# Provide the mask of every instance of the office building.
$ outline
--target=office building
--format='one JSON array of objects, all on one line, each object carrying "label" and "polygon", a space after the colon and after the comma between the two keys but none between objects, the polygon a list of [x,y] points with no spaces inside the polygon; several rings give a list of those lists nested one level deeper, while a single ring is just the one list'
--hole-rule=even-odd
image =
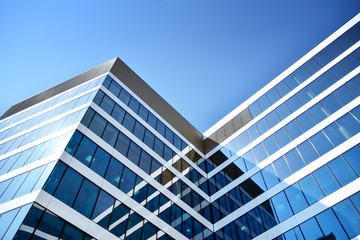
[{"label": "office building", "polygon": [[13,106],[0,118],[0,236],[4,239],[231,239],[360,239],[360,105],[360,66],[360,13],[204,133],[197,130],[118,58],[114,59]]}]

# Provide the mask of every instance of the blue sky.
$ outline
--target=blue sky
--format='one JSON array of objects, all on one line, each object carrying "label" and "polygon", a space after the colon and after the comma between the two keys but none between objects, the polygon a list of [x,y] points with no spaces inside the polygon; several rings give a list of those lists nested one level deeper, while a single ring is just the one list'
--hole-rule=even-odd
[{"label": "blue sky", "polygon": [[4,113],[10,106],[115,57],[119,57],[197,128],[201,131],[205,131],[223,117],[358,13],[360,9],[360,0],[277,0],[273,1],[259,0],[245,1],[239,0],[129,0],[97,1],[93,0],[81,1],[31,1],[1,0],[0,5],[0,115]]}]

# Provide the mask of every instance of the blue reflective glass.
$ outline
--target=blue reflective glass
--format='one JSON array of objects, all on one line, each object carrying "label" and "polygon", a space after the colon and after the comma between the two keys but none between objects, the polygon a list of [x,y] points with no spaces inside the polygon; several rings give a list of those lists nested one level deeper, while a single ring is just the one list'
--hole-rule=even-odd
[{"label": "blue reflective glass", "polygon": [[279,149],[279,147],[276,140],[272,134],[271,137],[270,135],[267,139],[266,138],[263,142],[265,146],[267,153],[268,151],[269,156],[271,155]]},{"label": "blue reflective glass", "polygon": [[261,171],[265,182],[267,186],[268,190],[269,189],[273,186],[279,182],[279,179],[278,179],[274,170],[271,164],[269,165]]},{"label": "blue reflective glass", "polygon": [[305,164],[303,160],[299,154],[299,153],[296,148],[294,149],[293,149],[287,153],[286,152],[285,157],[292,172],[295,172],[299,170],[303,167],[305,166]]},{"label": "blue reflective glass", "polygon": [[359,159],[360,153],[360,148],[357,146],[354,147],[343,154],[343,156],[356,174],[359,176],[360,176],[360,163]]},{"label": "blue reflective glass", "polygon": [[120,96],[119,94],[119,99],[127,105],[128,105],[131,97],[129,93],[124,89],[121,89]]},{"label": "blue reflective glass", "polygon": [[125,116],[123,123],[123,125],[125,128],[131,132],[132,132],[134,128],[135,122],[136,121],[135,118],[128,113],[126,113]]},{"label": "blue reflective glass", "polygon": [[109,144],[110,146],[114,146],[116,140],[119,132],[120,131],[111,124],[109,122],[106,126],[106,127],[102,136],[103,140]]},{"label": "blue reflective glass", "polygon": [[126,112],[125,111],[123,108],[118,105],[116,105],[113,110],[112,114],[111,115],[114,119],[120,123],[122,123],[123,120]]},{"label": "blue reflective glass", "polygon": [[64,221],[63,221],[53,214],[47,211],[46,211],[43,216],[37,228],[39,230],[46,234],[48,234],[51,236],[60,236],[60,234],[64,225]]},{"label": "blue reflective glass", "polygon": [[292,209],[295,214],[306,208],[308,205],[308,204],[298,184],[294,184],[286,189],[285,192],[286,196],[287,196]]},{"label": "blue reflective glass", "polygon": [[106,173],[105,178],[107,180],[112,184],[117,187],[119,186],[121,174],[122,174],[123,166],[124,165],[114,158],[111,158],[109,166]]},{"label": "blue reflective glass", "polygon": [[138,165],[140,159],[141,149],[138,145],[133,142],[131,142],[130,145],[129,150],[127,155],[128,159],[134,163],[136,165]]},{"label": "blue reflective glass", "polygon": [[324,196],[317,184],[312,175],[308,175],[308,176],[299,181],[299,185],[301,188],[309,204],[310,205],[311,205],[319,200]]},{"label": "blue reflective glass", "polygon": [[314,145],[316,149],[320,155],[320,156],[324,154],[333,148],[333,146],[329,140],[321,130],[320,132],[319,132],[310,138],[310,140]]},{"label": "blue reflective glass", "polygon": [[110,214],[112,210],[115,200],[111,195],[100,189],[100,193],[93,211],[91,219],[93,220],[101,226],[105,228],[109,227],[108,226],[108,223],[110,219]]},{"label": "blue reflective glass", "polygon": [[344,186],[357,178],[357,177],[350,167],[341,156],[328,163],[328,166],[334,175],[335,177],[339,182],[341,186]]},{"label": "blue reflective glass", "polygon": [[54,196],[69,206],[72,206],[83,179],[83,177],[71,168],[67,168],[67,169],[56,191],[55,192]]},{"label": "blue reflective glass", "polygon": [[115,105],[115,103],[111,98],[106,95],[105,95],[100,105],[100,106],[103,110],[109,114],[111,114],[112,111]]},{"label": "blue reflective glass", "polygon": [[284,157],[280,157],[279,159],[274,162],[273,163],[274,168],[280,180],[284,180],[287,177],[291,175],[291,171]]},{"label": "blue reflective glass", "polygon": [[86,179],[85,179],[81,187],[77,197],[75,201],[73,208],[88,218],[91,216],[100,188],[93,183]]},{"label": "blue reflective glass", "polygon": [[109,92],[112,92],[115,96],[119,96],[119,94],[121,90],[121,88],[119,84],[117,84],[113,79],[113,82],[112,80],[108,89],[111,91]]},{"label": "blue reflective glass", "polygon": [[110,159],[110,155],[105,151],[102,148],[98,147],[95,153],[90,166],[91,169],[101,176],[105,176],[104,175]]},{"label": "blue reflective glass", "polygon": [[337,122],[346,132],[349,136],[353,136],[360,132],[360,125],[358,121],[350,114],[347,114],[337,120]]},{"label": "blue reflective glass", "polygon": [[352,238],[356,236],[360,233],[360,218],[359,214],[352,204],[348,199],[345,200],[333,206],[333,209],[336,215],[340,221],[343,227],[351,239]]},{"label": "blue reflective glass", "polygon": [[51,173],[43,188],[44,190],[50,194],[53,194],[66,168],[65,164],[61,163],[63,162],[58,162]]},{"label": "blue reflective glass", "polygon": [[122,155],[126,156],[127,154],[130,143],[130,139],[124,134],[121,132],[119,132],[118,138],[115,145],[115,149],[121,153]]},{"label": "blue reflective glass", "polygon": [[282,147],[289,143],[291,140],[291,139],[287,132],[285,128],[282,128],[278,130],[274,135],[280,147]]},{"label": "blue reflective glass", "polygon": [[96,144],[86,137],[83,137],[78,148],[77,149],[74,155],[75,158],[87,166],[89,166],[90,163],[93,157],[94,153],[96,149]]},{"label": "blue reflective glass", "polygon": [[329,209],[316,216],[316,218],[325,236],[331,236],[331,235],[336,239],[346,239],[348,238],[345,232],[335,215],[331,209]]},{"label": "blue reflective glass", "polygon": [[323,129],[323,131],[333,144],[335,146],[336,146],[348,139],[348,137],[347,135],[337,123],[333,123]]},{"label": "blue reflective glass", "polygon": [[272,204],[278,220],[280,222],[288,218],[293,215],[292,211],[285,195],[283,192],[281,192],[279,193],[273,197],[271,199]]},{"label": "blue reflective glass", "polygon": [[305,239],[318,239],[324,236],[320,229],[318,224],[314,218],[312,218],[307,221],[301,224],[300,227]]},{"label": "blue reflective glass", "polygon": [[125,167],[121,178],[120,186],[119,188],[125,193],[127,193],[134,188],[135,181],[136,177],[136,174],[134,173],[129,169]]},{"label": "blue reflective glass", "polygon": [[323,166],[314,172],[313,175],[317,181],[321,189],[325,195],[328,195],[335,191],[340,187],[338,183],[335,179],[334,177],[326,166]]},{"label": "blue reflective glass", "polygon": [[95,114],[89,126],[89,130],[90,129],[96,134],[99,136],[101,136],[105,128],[105,126],[107,122],[103,117],[98,114]]},{"label": "blue reflective glass", "polygon": [[313,161],[319,157],[319,155],[315,149],[313,145],[310,141],[306,140],[297,147],[297,148],[303,159],[306,163],[307,164],[311,163]]}]

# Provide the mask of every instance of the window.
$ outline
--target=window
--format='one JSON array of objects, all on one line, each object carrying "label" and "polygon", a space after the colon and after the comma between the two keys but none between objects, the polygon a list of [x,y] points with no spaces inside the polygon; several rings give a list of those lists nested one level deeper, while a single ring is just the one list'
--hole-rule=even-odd
[{"label": "window", "polygon": [[99,191],[99,187],[98,187],[87,179],[85,179],[82,185],[73,207],[76,210],[88,218],[90,218],[92,212],[95,205],[95,202],[97,198]]},{"label": "window", "polygon": [[83,177],[71,168],[67,168],[67,169],[54,195],[55,197],[69,206],[72,206],[83,179]]}]

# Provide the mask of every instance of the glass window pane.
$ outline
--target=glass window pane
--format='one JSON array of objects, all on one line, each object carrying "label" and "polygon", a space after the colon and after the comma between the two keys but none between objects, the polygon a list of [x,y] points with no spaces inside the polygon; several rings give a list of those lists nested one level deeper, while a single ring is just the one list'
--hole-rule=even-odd
[{"label": "glass window pane", "polygon": [[301,224],[300,227],[304,236],[305,239],[320,239],[324,236],[323,235],[315,219],[313,218],[312,218],[307,221]]},{"label": "glass window pane", "polygon": [[[64,222],[56,216],[53,214],[47,211],[46,211],[43,216],[39,225],[37,228],[37,229],[43,232],[53,236],[59,236],[64,225]],[[35,234],[36,235],[37,235],[36,231]]]},{"label": "glass window pane", "polygon": [[121,190],[125,193],[127,193],[134,188],[134,185],[136,177],[135,173],[134,173],[129,169],[125,167],[121,178],[120,189]]},{"label": "glass window pane", "polygon": [[130,139],[124,134],[121,132],[119,132],[119,135],[117,141],[115,145],[115,149],[119,151],[122,155],[126,156],[127,154],[130,143]]},{"label": "glass window pane", "polygon": [[127,155],[128,159],[134,163],[136,165],[140,164],[139,163],[141,151],[141,149],[138,145],[133,142],[131,142],[130,145],[129,150]]},{"label": "glass window pane", "polygon": [[136,122],[134,130],[134,132],[133,132],[136,137],[142,141],[144,137],[145,129],[145,127],[141,124],[138,122]]},{"label": "glass window pane", "polygon": [[285,179],[287,177],[291,175],[291,171],[284,157],[282,157],[280,158],[274,162],[273,163],[274,168],[277,174],[277,175],[281,181]]},{"label": "glass window pane", "polygon": [[280,192],[280,193],[271,198],[271,201],[273,206],[276,213],[276,215],[279,221],[280,222],[288,218],[293,215],[292,211],[285,195],[283,192]]},{"label": "glass window pane", "polygon": [[97,146],[96,145],[96,144],[86,137],[83,137],[83,138],[76,152],[75,153],[74,157],[82,163],[86,165],[88,167],[92,159]]},{"label": "glass window pane", "polygon": [[328,195],[335,191],[340,187],[338,183],[335,179],[334,177],[326,166],[323,166],[314,172],[313,175],[317,181],[320,187],[325,195]]},{"label": "glass window pane", "polygon": [[51,173],[43,188],[45,191],[52,195],[61,179],[66,167],[62,162],[58,162]]},{"label": "glass window pane", "polygon": [[352,167],[353,171],[359,176],[360,176],[360,163],[359,159],[360,153],[360,148],[357,146],[354,147],[343,154],[343,156],[346,160],[348,164]]},{"label": "glass window pane", "polygon": [[123,123],[123,126],[128,130],[131,132],[132,132],[135,124],[135,118],[133,117],[128,113],[126,113]]},{"label": "glass window pane", "polygon": [[293,149],[287,153],[286,152],[285,157],[292,172],[295,172],[299,170],[305,166],[305,164],[298,152],[296,148],[294,149]]},{"label": "glass window pane", "polygon": [[83,179],[83,177],[71,168],[67,168],[67,169],[54,195],[54,196],[69,206],[72,206]]},{"label": "glass window pane", "polygon": [[76,210],[88,218],[90,218],[92,212],[100,189],[93,183],[86,179],[85,179],[82,185],[73,207]]},{"label": "glass window pane", "polygon": [[294,211],[295,214],[306,208],[308,205],[308,204],[301,190],[298,185],[299,184],[294,184],[286,189],[285,192],[286,196],[287,196],[293,211]]},{"label": "glass window pane", "polygon": [[268,189],[275,185],[279,182],[279,179],[278,179],[274,170],[271,164],[269,165],[261,171]]},{"label": "glass window pane", "polygon": [[117,187],[119,186],[121,174],[122,174],[123,166],[119,161],[114,158],[111,158],[111,160],[105,176],[105,179],[109,181],[112,184]]},{"label": "glass window pane", "polygon": [[120,131],[111,124],[109,122],[106,127],[102,137],[104,141],[108,143],[110,146],[114,146],[116,140],[119,132]]},{"label": "glass window pane", "polygon": [[114,108],[112,113],[111,116],[117,121],[118,121],[121,125],[124,118],[125,114],[125,110],[121,107],[118,105],[117,104]]},{"label": "glass window pane", "polygon": [[129,104],[129,108],[131,109],[136,113],[137,113],[140,106],[140,104],[136,99],[132,97]]},{"label": "glass window pane", "polygon": [[306,141],[299,145],[297,148],[303,159],[306,163],[307,164],[311,163],[313,161],[319,157],[319,155],[315,149],[313,145],[310,141],[306,140]]},{"label": "glass window pane", "polygon": [[320,155],[320,156],[326,153],[332,149],[333,147],[331,143],[328,139],[321,130],[320,132],[319,132],[310,138],[310,140],[314,145],[317,151]]},{"label": "glass window pane", "polygon": [[350,238],[352,238],[356,236],[360,233],[360,218],[359,214],[351,202],[347,199],[333,206],[334,211]]},{"label": "glass window pane", "polygon": [[121,101],[127,105],[129,104],[130,98],[131,97],[129,93],[124,89],[122,89],[120,93],[119,98]]},{"label": "glass window pane", "polygon": [[95,222],[106,228],[108,224],[110,215],[111,211],[112,212],[115,199],[105,191],[101,190],[94,209],[91,219]]},{"label": "glass window pane", "polygon": [[110,159],[110,155],[105,151],[102,148],[98,147],[96,151],[90,166],[91,169],[101,176],[104,176],[106,169]]},{"label": "glass window pane", "polygon": [[111,114],[112,111],[115,105],[115,103],[111,98],[106,95],[105,95],[100,105],[100,106],[103,110],[109,114]]},{"label": "glass window pane", "polygon": [[310,205],[311,205],[319,200],[323,197],[323,195],[317,184],[312,175],[308,175],[308,176],[299,181],[299,185],[301,188],[309,204]]},{"label": "glass window pane", "polygon": [[101,136],[105,127],[105,126],[107,122],[105,119],[98,114],[95,114],[92,121],[89,126],[89,129],[93,131],[93,132],[99,136]]},{"label": "glass window pane", "polygon": [[331,209],[329,209],[316,216],[316,218],[325,236],[334,236],[334,239],[346,239],[348,238],[342,227]]},{"label": "glass window pane", "polygon": [[69,153],[71,155],[75,152],[77,147],[78,147],[79,142],[80,142],[83,135],[80,132],[76,131],[75,132],[69,142],[67,146],[66,147],[65,151]]},{"label": "glass window pane", "polygon": [[339,182],[341,186],[344,186],[357,178],[357,177],[350,167],[349,166],[341,156],[328,163],[328,166],[335,177]]}]

